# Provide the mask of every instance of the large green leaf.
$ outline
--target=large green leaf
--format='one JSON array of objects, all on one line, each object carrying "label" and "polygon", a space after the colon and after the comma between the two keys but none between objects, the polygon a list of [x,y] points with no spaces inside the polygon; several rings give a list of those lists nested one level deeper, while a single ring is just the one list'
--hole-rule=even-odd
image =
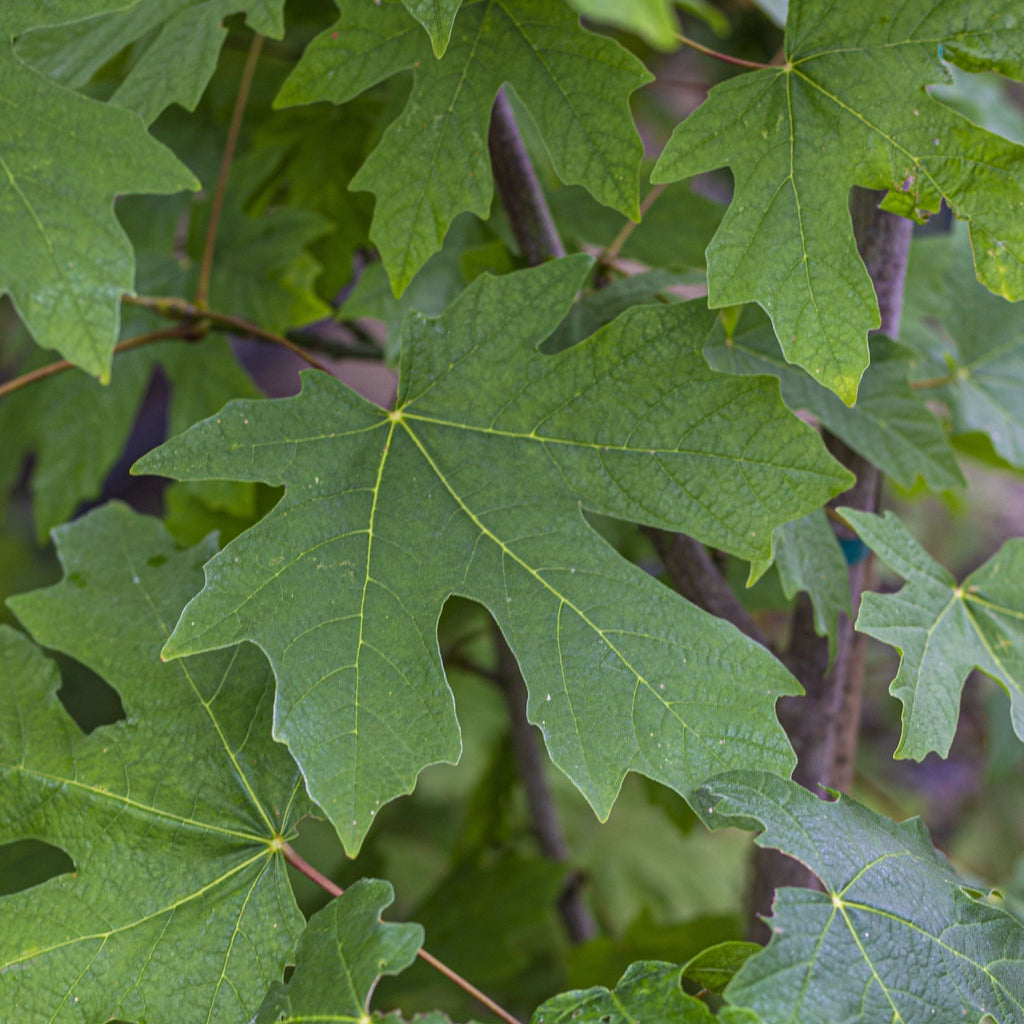
[{"label": "large green leaf", "polygon": [[738,773],[712,780],[704,792],[704,810],[714,824],[765,830],[756,842],[785,852],[810,867],[825,891],[785,888],[777,891],[770,920],[773,937],[765,951],[748,959],[724,992],[729,1002],[755,1010],[767,1024],[819,1024],[823,1021],[975,1022],[990,1019],[1003,1024],[1024,1020],[1024,929],[1020,922],[966,891],[947,861],[934,848],[919,818],[895,824],[844,796],[827,803],[793,782],[762,773]]},{"label": "large green leaf", "polygon": [[55,587],[14,598],[9,603],[39,642],[71,655],[100,674],[119,690],[128,719],[83,735],[56,700],[57,670],[23,637],[6,628],[0,634],[0,793],[0,839],[39,838],[67,850],[76,871],[0,900],[0,1004],[9,1020],[102,1023],[114,1016],[151,1024],[248,1019],[266,992],[267,979],[279,974],[302,927],[277,845],[308,807],[294,762],[269,736],[274,681],[263,657],[250,646],[167,664],[158,653],[183,602],[193,593],[210,544],[178,552],[159,523],[112,504],[55,533],[66,579]]},{"label": "large green leaf", "polygon": [[326,375],[306,373],[301,396],[271,403],[236,403],[140,461],[135,470],[188,478],[250,479],[287,484],[286,497],[265,520],[230,544],[208,567],[208,586],[186,609],[164,653],[170,657],[253,639],[268,653],[279,679],[275,735],[288,742],[303,768],[311,793],[332,818],[349,850],[358,846],[381,803],[410,788],[423,765],[459,756],[458,731],[437,651],[436,621],[447,594],[460,593],[488,606],[515,651],[530,687],[529,716],[543,730],[552,756],[604,817],[627,770],[637,770],[686,793],[719,764],[766,762],[787,773],[792,757],[771,711],[776,698],[796,684],[769,655],[730,627],[687,604],[597,540],[580,513],[580,503],[599,513],[680,529],[748,557],[767,550],[774,525],[804,513],[847,485],[850,478],[826,453],[815,433],[782,407],[774,380],[716,375],[699,354],[712,320],[703,303],[633,309],[587,341],[553,357],[535,347],[561,321],[590,264],[575,256],[497,279],[482,275],[437,321],[410,315],[405,322],[399,395],[393,413],[371,405]]},{"label": "large green leaf", "polygon": [[214,72],[227,31],[223,23],[226,16],[243,11],[252,30],[279,40],[283,35],[283,0],[139,0],[128,9],[57,27],[29,32],[18,41],[17,55],[40,71],[70,87],[81,87],[101,68],[128,47],[133,47],[133,65],[110,99],[112,103],[137,112],[148,125],[172,102],[193,111]]},{"label": "large green leaf", "polygon": [[118,332],[120,295],[133,289],[134,263],[131,245],[113,213],[114,197],[126,193],[167,193],[198,186],[192,175],[170,152],[150,137],[136,115],[77,95],[49,81],[17,60],[4,33],[22,24],[19,4],[0,14],[0,89],[6,111],[0,131],[0,163],[5,181],[0,200],[0,291],[7,292],[35,340],[45,348],[52,348],[93,375],[107,380]]},{"label": "large green leaf", "polygon": [[769,313],[787,359],[805,367],[817,380],[852,405],[860,376],[868,363],[866,332],[880,323],[871,281],[857,252],[847,207],[851,185],[888,190],[884,207],[922,220],[944,200],[970,227],[978,276],[987,287],[1008,298],[1024,299],[1024,148],[981,129],[927,95],[926,85],[948,80],[942,57],[968,70],[991,68],[1013,77],[1024,78],[1024,23],[1017,0],[935,4],[933,0],[910,0],[895,10],[889,0],[836,4],[823,0],[794,0],[789,9],[784,65],[747,73],[715,87],[706,102],[677,128],[652,177],[665,182],[729,164],[735,179],[734,199],[709,250],[709,299],[714,307],[757,301]]},{"label": "large green leaf", "polygon": [[941,424],[928,407],[923,397],[910,390],[910,353],[882,337],[871,339],[872,363],[862,378],[856,406],[849,407],[799,368],[787,365],[780,352],[778,342],[768,327],[749,330],[733,338],[718,338],[704,351],[713,367],[736,373],[770,373],[779,377],[784,399],[791,409],[807,411],[851,448],[908,489],[913,486],[919,475],[933,491],[966,486],[955,455]]},{"label": "large green leaf", "polygon": [[864,594],[855,628],[902,651],[900,668],[889,689],[903,704],[903,732],[895,755],[920,760],[931,750],[947,754],[957,725],[961,689],[967,675],[975,666],[998,681],[1010,695],[1012,720],[1018,736],[1024,739],[1024,537],[1008,541],[997,554],[958,585],[953,576],[930,557],[892,512],[881,517],[845,508],[841,511],[864,541],[886,565],[909,582],[897,595]]},{"label": "large green leaf", "polygon": [[312,917],[297,946],[295,969],[287,983],[275,980],[252,1024],[301,1024],[305,1022],[366,1022],[373,990],[382,975],[399,973],[414,961],[423,942],[423,930],[418,924],[386,924],[379,920],[382,910],[393,902],[394,894],[389,882],[362,879]]},{"label": "large green leaf", "polygon": [[638,169],[643,150],[627,107],[630,93],[651,78],[639,61],[612,40],[586,32],[560,0],[485,0],[461,6],[444,59],[436,60],[421,29],[404,8],[395,2],[375,5],[358,0],[339,0],[341,20],[311,43],[277,99],[281,106],[327,100],[340,104],[403,69],[415,68],[413,91],[406,106],[350,184],[352,188],[374,192],[377,196],[371,235],[381,252],[396,294],[402,292],[428,257],[439,249],[446,230],[458,213],[468,210],[486,218],[491,205],[493,186],[487,143],[490,110],[500,85],[508,81],[534,117],[561,180],[585,186],[599,201],[638,219]]}]

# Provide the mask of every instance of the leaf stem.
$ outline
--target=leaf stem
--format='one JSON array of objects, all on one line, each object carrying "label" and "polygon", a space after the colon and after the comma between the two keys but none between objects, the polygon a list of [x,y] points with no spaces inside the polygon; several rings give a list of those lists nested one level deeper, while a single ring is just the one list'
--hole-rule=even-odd
[{"label": "leaf stem", "polygon": [[207,309],[175,297],[155,297],[133,296],[125,294],[121,296],[123,302],[145,308],[161,316],[184,321],[206,321],[211,328],[226,330],[239,335],[247,336],[284,347],[313,367],[326,373],[330,373],[329,369],[307,353],[303,348],[286,337],[264,329],[244,318]]},{"label": "leaf stem", "polygon": [[249,49],[233,111],[213,197],[198,277],[195,300],[196,307],[204,308],[208,302],[214,252],[228,179],[258,59],[263,42],[263,36],[257,33],[253,37]]},{"label": "leaf stem", "polygon": [[636,221],[627,219],[624,225],[615,238],[601,253],[597,259],[599,264],[613,267],[623,246],[633,232],[639,225],[649,209],[667,187],[667,183],[654,186],[644,197],[639,206],[640,219]]},{"label": "leaf stem", "polygon": [[[438,971],[479,1002],[507,1024],[523,1024],[518,1019],[452,969],[421,947],[417,955],[429,965]],[[285,858],[295,869],[318,885],[334,897],[342,895],[344,890],[317,869],[311,865],[286,841],[280,844],[281,852]]]},{"label": "leaf stem", "polygon": [[678,32],[675,37],[686,45],[706,55],[727,63],[750,69],[766,69],[774,66],[768,64],[747,60],[729,55],[706,46]]},{"label": "leaf stem", "polygon": [[[115,354],[163,340],[174,339],[197,340],[195,326],[182,325],[177,327],[160,329],[127,339],[117,344],[113,350]],[[74,363],[64,360],[59,360],[14,378],[0,385],[0,398],[38,381],[45,379],[76,367]]]},{"label": "leaf stem", "polygon": [[915,391],[932,389],[948,385],[955,382],[956,378],[954,374],[950,373],[945,375],[909,381],[910,388]]}]

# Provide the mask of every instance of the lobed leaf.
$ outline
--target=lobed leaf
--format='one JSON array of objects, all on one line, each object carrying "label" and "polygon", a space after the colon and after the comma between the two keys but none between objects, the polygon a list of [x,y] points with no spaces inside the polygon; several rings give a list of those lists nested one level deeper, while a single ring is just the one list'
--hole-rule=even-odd
[{"label": "lobed leaf", "polygon": [[1017,78],[1024,78],[1024,20],[1016,0],[936,4],[931,0],[912,0],[895,11],[887,0],[834,5],[824,0],[793,0],[788,14],[784,65],[741,75],[715,87],[704,104],[678,126],[651,179],[668,182],[729,164],[735,179],[734,199],[708,251],[709,300],[714,308],[757,301],[770,316],[786,358],[806,368],[814,378],[852,406],[868,357],[866,333],[880,324],[874,289],[855,246],[847,205],[851,185],[888,190],[882,207],[922,221],[945,200],[959,218],[969,221],[978,277],[987,287],[1009,299],[1024,299],[1024,148],[981,129],[927,95],[926,86],[948,80],[943,58],[967,70],[992,69]]},{"label": "lobed leaf", "polygon": [[268,731],[274,682],[264,659],[250,646],[167,664],[158,654],[181,604],[193,592],[210,544],[179,552],[158,522],[110,504],[54,532],[66,578],[54,587],[13,598],[10,605],[39,642],[69,654],[107,679],[120,693],[127,719],[83,735],[57,700],[58,672],[27,639],[4,626],[0,631],[0,803],[0,839],[38,838],[67,850],[76,872],[0,899],[0,1002],[13,1020],[101,1024],[112,1017],[168,1024],[190,1021],[235,1023],[255,1012],[271,978],[279,974],[302,927],[277,845],[309,808],[295,764]]},{"label": "lobed leaf", "polygon": [[164,651],[168,658],[254,639],[269,654],[279,681],[274,734],[287,742],[303,767],[312,796],[324,807],[350,850],[358,847],[380,805],[409,788],[426,763],[457,758],[460,738],[437,650],[436,623],[443,602],[453,592],[481,602],[492,612],[520,661],[530,689],[529,716],[543,731],[550,752],[603,818],[628,770],[638,770],[685,793],[717,767],[738,759],[790,771],[791,753],[772,712],[776,698],[797,685],[773,658],[729,626],[685,603],[599,541],[581,516],[580,503],[596,512],[681,530],[750,558],[768,549],[773,527],[818,505],[850,482],[811,429],[783,409],[774,381],[714,374],[699,355],[712,320],[703,303],[633,309],[588,340],[554,357],[540,354],[535,346],[561,321],[591,262],[574,257],[497,279],[481,276],[440,319],[406,318],[397,408],[384,412],[324,375],[306,374],[300,397],[267,403],[236,403],[141,460],[134,469],[186,478],[248,479],[287,484],[285,499],[261,523],[234,541],[207,566],[208,587],[189,604]]},{"label": "lobed leaf", "polygon": [[899,593],[888,595],[868,593],[863,596],[856,629],[901,650],[900,668],[889,689],[903,704],[903,730],[895,755],[920,760],[931,750],[947,754],[957,725],[961,690],[967,674],[976,667],[998,681],[1010,695],[1011,715],[1017,736],[1024,737],[1024,538],[1010,539],[992,558],[958,585],[952,575],[932,559],[891,512],[881,517],[845,508],[839,511],[884,563],[909,582]]},{"label": "lobed leaf", "polygon": [[1024,929],[1020,922],[965,889],[947,861],[934,848],[919,818],[895,824],[839,793],[835,802],[826,802],[791,781],[762,773],[735,773],[712,780],[702,792],[704,809],[717,827],[735,826],[764,830],[757,844],[783,851],[801,861],[818,877],[824,891],[784,888],[777,891],[770,923],[773,935],[766,950],[747,959],[725,991],[728,1002],[754,1010],[766,1024],[818,1024],[822,1021],[864,1021],[945,1022],[992,1019],[1002,1024],[1024,1020]]},{"label": "lobed leaf", "polygon": [[464,210],[486,218],[494,192],[486,140],[491,108],[501,84],[509,83],[534,117],[557,172],[564,181],[583,185],[601,202],[638,219],[638,169],[643,150],[627,106],[630,93],[651,79],[643,65],[614,41],[582,30],[576,17],[562,4],[543,0],[488,0],[462,4],[443,60],[435,59],[419,26],[397,3],[370,5],[358,0],[340,0],[341,20],[311,42],[277,98],[281,106],[325,100],[341,104],[401,70],[414,68],[414,88],[407,104],[352,181],[351,188],[374,192],[377,200],[370,234],[381,253],[396,295],[401,293],[431,254],[438,251],[450,223]]},{"label": "lobed leaf", "polygon": [[284,35],[283,0],[138,0],[124,10],[103,14],[71,24],[27,32],[17,43],[18,56],[43,73],[69,87],[77,88],[86,84],[93,75],[127,48],[133,47],[133,64],[110,98],[113,104],[137,112],[148,125],[167,107],[175,102],[190,111],[195,109],[214,72],[227,31],[223,20],[237,12],[244,12],[252,31],[278,40]]},{"label": "lobed leaf", "polygon": [[[113,348],[117,340],[121,294],[134,288],[134,259],[130,242],[113,214],[115,196],[128,193],[168,193],[199,186],[192,175],[169,151],[148,135],[137,116],[64,90],[20,62],[0,32],[0,91],[7,109],[0,131],[0,162],[6,181],[0,199],[0,234],[7,242],[0,254],[0,292],[7,292],[36,343],[55,350],[99,379],[108,381]],[[0,31],[22,24],[17,14],[0,13]]]},{"label": "lobed leaf", "polygon": [[382,974],[398,974],[414,962],[423,941],[423,929],[417,924],[391,924],[380,921],[380,914],[395,898],[389,882],[374,880],[360,880],[311,917],[296,949],[294,972],[286,983],[275,981],[251,1024],[303,1024],[307,1022],[349,1022],[357,1024],[368,1021],[372,994]]}]

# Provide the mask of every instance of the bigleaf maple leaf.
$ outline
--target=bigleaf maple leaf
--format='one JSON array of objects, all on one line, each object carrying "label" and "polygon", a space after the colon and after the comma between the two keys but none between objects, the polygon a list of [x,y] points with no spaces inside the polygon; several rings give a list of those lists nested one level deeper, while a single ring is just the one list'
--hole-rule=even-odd
[{"label": "bigleaf maple leaf", "polygon": [[140,460],[134,470],[188,478],[250,479],[286,484],[286,497],[263,521],[228,545],[207,567],[208,585],[186,608],[164,654],[173,657],[253,639],[268,653],[279,679],[275,735],[288,743],[302,766],[312,795],[330,815],[349,849],[357,848],[381,803],[411,788],[422,766],[459,755],[459,733],[437,650],[436,625],[442,603],[453,592],[478,600],[492,612],[516,653],[530,688],[529,717],[542,729],[552,756],[604,817],[628,769],[640,771],[685,793],[724,763],[770,763],[786,774],[793,756],[772,712],[776,698],[797,684],[768,653],[725,624],[688,604],[604,545],[586,524],[579,508],[687,531],[745,556],[769,551],[773,526],[816,507],[851,479],[826,453],[817,435],[782,406],[775,380],[714,374],[699,353],[714,320],[703,303],[633,309],[588,340],[554,357],[535,350],[563,318],[589,267],[588,257],[573,257],[501,278],[481,277],[436,321],[410,314],[405,323],[399,396],[390,413],[368,403],[328,376],[308,373],[297,398],[261,403],[237,402]]},{"label": "bigleaf maple leaf", "polygon": [[84,735],[56,699],[57,669],[21,634],[0,626],[0,842],[34,836],[64,849],[75,862],[75,872],[0,899],[0,1003],[5,1021],[101,1024],[115,1017],[152,1024],[235,1024],[256,1012],[271,979],[279,975],[303,924],[288,882],[279,843],[310,808],[295,764],[269,734],[274,681],[264,658],[251,645],[166,665],[158,652],[182,603],[194,591],[210,544],[180,552],[158,522],[111,504],[54,533],[66,578],[54,587],[13,598],[10,605],[39,642],[70,655],[97,672],[119,691],[127,718]]},{"label": "bigleaf maple leaf", "polygon": [[732,203],[708,251],[709,300],[717,308],[756,300],[769,313],[787,359],[805,367],[815,379],[852,405],[868,356],[866,333],[880,323],[874,288],[857,251],[847,207],[852,185],[888,190],[882,207],[921,220],[945,201],[961,219],[969,221],[977,275],[987,287],[1009,299],[1024,299],[1024,148],[985,131],[927,95],[927,85],[948,80],[943,57],[968,70],[992,69],[1017,78],[1024,78],[1024,14],[1018,0],[936,3],[932,0],[910,0],[896,8],[887,0],[839,4],[829,0],[792,0],[787,23],[784,65],[746,73],[715,87],[704,104],[678,126],[651,179],[666,182],[729,164],[736,182]]},{"label": "bigleaf maple leaf", "polygon": [[134,260],[130,242],[114,216],[114,196],[129,193],[169,193],[199,186],[190,171],[148,133],[137,116],[66,90],[23,64],[14,54],[11,38],[33,25],[79,17],[125,4],[75,1],[55,12],[53,4],[5,3],[0,11],[0,94],[5,102],[0,131],[0,291],[8,293],[26,326],[40,346],[54,349],[95,376],[107,380],[118,331],[120,295],[134,286]]},{"label": "bigleaf maple leaf", "polygon": [[370,235],[380,250],[396,294],[400,294],[430,255],[438,250],[452,219],[466,209],[486,218],[492,201],[493,181],[488,153],[488,124],[495,96],[504,82],[510,83],[531,112],[561,179],[584,186],[601,202],[638,219],[638,172],[643,149],[629,112],[628,95],[651,78],[642,64],[614,41],[582,30],[575,15],[559,0],[482,0],[461,6],[443,59],[436,59],[420,26],[399,3],[368,4],[360,0],[339,0],[340,21],[312,41],[278,97],[279,106],[325,100],[341,104],[401,70],[415,69],[411,98],[352,181],[351,188],[375,192],[376,204]]}]

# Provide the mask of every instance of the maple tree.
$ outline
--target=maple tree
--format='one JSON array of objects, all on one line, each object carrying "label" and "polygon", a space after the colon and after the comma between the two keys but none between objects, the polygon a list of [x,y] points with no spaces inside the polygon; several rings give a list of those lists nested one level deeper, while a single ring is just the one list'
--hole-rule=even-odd
[{"label": "maple tree", "polygon": [[[1021,769],[1024,732],[1024,549],[1014,536],[959,582],[886,504],[895,491],[971,494],[981,469],[1012,479],[1024,466],[1024,150],[1019,111],[997,78],[977,124],[965,71],[1024,81],[1024,17],[1018,0],[841,4],[679,0],[237,0],[11,0],[1,14],[1,192],[0,489],[7,502],[0,571],[9,620],[0,626],[0,1019],[16,1022],[384,1022],[530,1018],[530,1022],[1024,1021],[1024,887],[1003,895],[935,846],[925,824],[853,769],[869,636],[901,659],[887,677],[903,711],[895,758],[950,757],[972,669],[999,687],[987,764]],[[671,81],[682,66],[708,95],[684,116],[639,89]],[[910,238],[943,205],[965,224]],[[876,559],[907,582],[876,583]],[[391,393],[370,401],[371,374]]]}]

